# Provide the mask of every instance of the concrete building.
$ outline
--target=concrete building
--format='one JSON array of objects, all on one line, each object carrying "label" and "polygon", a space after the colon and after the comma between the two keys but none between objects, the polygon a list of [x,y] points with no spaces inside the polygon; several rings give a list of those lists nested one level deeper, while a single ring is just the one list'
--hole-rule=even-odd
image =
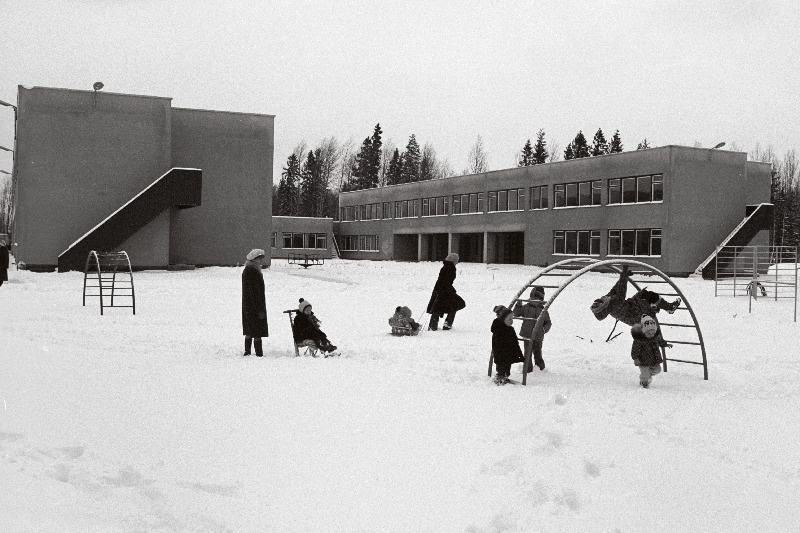
[{"label": "concrete building", "polygon": [[163,268],[174,264],[209,265],[233,265],[242,263],[247,252],[256,247],[269,250],[268,241],[271,231],[271,193],[274,141],[274,116],[270,115],[173,108],[170,98],[38,87],[19,87],[16,153],[14,171],[16,214],[13,235],[15,257],[33,269],[82,269],[88,250],[126,250],[136,268]]},{"label": "concrete building", "polygon": [[339,217],[335,229],[342,258],[358,259],[442,260],[450,250],[459,253],[462,261],[546,265],[572,256],[621,257],[640,259],[670,274],[684,275],[694,272],[718,245],[729,240],[766,240],[764,230],[769,228],[770,164],[749,162],[745,153],[676,146],[655,148],[435,180],[341,193]]},{"label": "concrete building", "polygon": [[273,259],[288,259],[290,254],[299,255],[313,255],[325,260],[330,259],[334,256],[335,252],[333,234],[333,219],[329,218],[295,217],[283,216],[272,216],[272,232],[270,241],[271,255]]}]

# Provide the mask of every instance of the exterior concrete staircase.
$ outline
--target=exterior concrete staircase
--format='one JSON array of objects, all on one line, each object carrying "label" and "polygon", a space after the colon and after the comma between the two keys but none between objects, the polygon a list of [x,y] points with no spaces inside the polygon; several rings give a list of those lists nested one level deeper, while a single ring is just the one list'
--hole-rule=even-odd
[{"label": "exterior concrete staircase", "polygon": [[[745,218],[738,224],[722,242],[719,246],[746,246],[761,230],[767,230],[772,227],[774,208],[773,204],[767,203],[747,206]],[[731,262],[735,260],[735,256],[729,255],[722,257],[717,257],[717,248],[696,268],[696,273],[700,273],[704,279],[714,279],[715,271],[725,269]]]},{"label": "exterior concrete staircase", "polygon": [[63,272],[71,270],[83,271],[88,253],[93,250],[98,251],[111,251],[123,243],[159,215],[171,207],[186,208],[199,206],[201,202],[202,180],[202,171],[198,169],[182,168],[172,168],[68,247],[58,258],[58,271]]}]

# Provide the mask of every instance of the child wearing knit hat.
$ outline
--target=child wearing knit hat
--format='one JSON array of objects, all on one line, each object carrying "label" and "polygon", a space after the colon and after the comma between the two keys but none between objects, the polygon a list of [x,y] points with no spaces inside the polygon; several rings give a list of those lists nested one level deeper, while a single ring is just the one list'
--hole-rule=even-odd
[{"label": "child wearing knit hat", "polygon": [[338,348],[329,341],[326,334],[319,328],[321,321],[314,315],[310,301],[300,298],[298,308],[298,313],[295,318],[293,329],[293,336],[295,343],[300,343],[306,340],[310,340],[314,342],[320,350],[329,354],[335,351]]},{"label": "child wearing knit hat", "polygon": [[499,385],[509,383],[511,365],[518,362],[523,362],[524,358],[518,342],[517,334],[513,327],[513,312],[505,306],[499,305],[493,308],[496,316],[491,326],[492,338],[492,351],[496,369],[495,383]]},{"label": "child wearing knit hat", "polygon": [[[525,353],[527,357],[532,353],[535,364],[542,372],[545,368],[542,351],[544,336],[551,328],[551,320],[548,312],[544,310],[544,298],[545,292],[543,287],[537,285],[532,287],[530,294],[530,301],[525,303],[521,301],[516,302],[513,310],[516,317],[521,317],[523,321],[520,330],[520,337],[525,339]],[[542,316],[540,328],[535,330],[536,321]],[[527,372],[532,372],[532,367],[524,369]]]}]

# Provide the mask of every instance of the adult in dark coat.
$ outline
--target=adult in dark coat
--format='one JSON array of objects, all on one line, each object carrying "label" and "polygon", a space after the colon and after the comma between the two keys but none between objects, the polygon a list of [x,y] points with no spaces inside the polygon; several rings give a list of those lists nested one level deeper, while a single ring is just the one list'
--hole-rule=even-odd
[{"label": "adult in dark coat", "polygon": [[8,280],[8,276],[7,272],[9,265],[9,251],[5,239],[0,239],[0,287],[6,281]]},{"label": "adult in dark coat", "polygon": [[443,315],[447,315],[445,319],[443,329],[448,330],[452,328],[453,322],[457,311],[463,309],[466,305],[464,301],[456,292],[453,286],[453,283],[456,277],[456,270],[455,266],[459,259],[458,254],[454,253],[450,253],[445,259],[437,280],[432,292],[426,311],[431,314],[431,319],[429,325],[429,330],[437,330],[439,320]]},{"label": "adult in dark coat", "polygon": [[265,254],[264,250],[254,249],[248,254],[242,274],[242,324],[245,337],[245,356],[251,355],[251,345],[255,346],[256,356],[263,357],[262,337],[268,337],[268,323],[266,313],[265,286],[262,271],[263,261]]}]

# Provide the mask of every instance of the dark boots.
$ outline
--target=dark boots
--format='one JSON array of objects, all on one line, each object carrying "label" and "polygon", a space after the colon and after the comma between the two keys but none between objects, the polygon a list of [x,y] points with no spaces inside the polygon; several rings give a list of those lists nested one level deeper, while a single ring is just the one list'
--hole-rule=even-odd
[{"label": "dark boots", "polygon": [[251,348],[254,344],[255,348],[255,352],[256,356],[261,357],[263,356],[262,346],[262,342],[261,338],[257,338],[245,337],[245,351],[243,355],[247,356],[251,355]]},{"label": "dark boots", "polygon": [[256,338],[255,340],[254,338],[254,343],[256,355],[258,357],[263,357],[262,345],[262,341],[261,338]]},{"label": "dark boots", "polygon": [[246,336],[245,341],[245,350],[243,355],[246,356],[251,355],[252,338]]}]

